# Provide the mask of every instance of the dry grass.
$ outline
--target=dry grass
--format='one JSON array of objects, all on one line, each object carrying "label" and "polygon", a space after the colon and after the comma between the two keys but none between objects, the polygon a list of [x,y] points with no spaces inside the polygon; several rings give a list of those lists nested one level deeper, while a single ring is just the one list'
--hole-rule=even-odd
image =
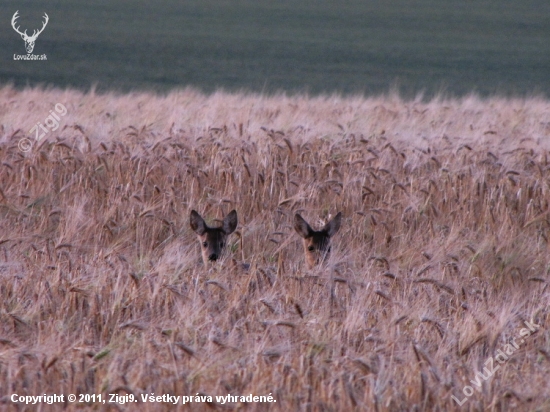
[{"label": "dry grass", "polygon": [[[9,394],[93,393],[205,395],[275,395],[273,410],[510,410],[547,410],[550,406],[550,335],[548,230],[550,226],[550,102],[538,99],[517,100],[465,98],[460,100],[404,101],[393,95],[377,98],[303,97],[215,94],[208,96],[189,90],[158,96],[140,94],[119,96],[36,89],[17,91],[5,86],[0,92],[0,392],[2,406],[17,409],[9,400]],[[232,234],[229,257],[208,271],[201,264],[198,244],[187,223],[192,208],[214,220],[236,207],[243,244]],[[345,217],[327,266],[306,271],[298,236],[292,231],[292,216],[297,210],[313,223],[341,210]],[[462,391],[491,355],[519,334],[525,319],[542,325],[460,409],[451,397],[464,398]],[[25,154],[18,149],[17,142],[60,101],[68,108],[59,128]],[[176,410],[169,405],[143,404],[142,410]],[[238,268],[243,258],[252,265],[248,274]],[[245,410],[266,410],[266,404],[249,404]],[[115,410],[120,406],[111,403],[96,409]],[[203,410],[204,404],[179,409]]]}]

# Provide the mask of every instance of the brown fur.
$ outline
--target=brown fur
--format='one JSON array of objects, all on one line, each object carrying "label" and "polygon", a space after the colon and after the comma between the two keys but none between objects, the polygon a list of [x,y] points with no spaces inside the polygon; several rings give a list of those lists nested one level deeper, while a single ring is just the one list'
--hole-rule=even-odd
[{"label": "brown fur", "polygon": [[305,258],[309,268],[311,268],[325,260],[328,256],[330,252],[330,243],[331,237],[337,233],[341,224],[342,214],[340,211],[335,217],[324,226],[321,230],[317,231],[313,230],[307,222],[300,214],[296,214],[294,218],[294,228],[299,235],[303,238],[303,245]]},{"label": "brown fur", "polygon": [[223,223],[221,227],[209,227],[199,213],[192,209],[190,217],[190,225],[192,230],[196,233],[201,246],[201,252],[203,261],[206,266],[210,262],[218,260],[221,256],[225,248],[228,236],[235,231],[238,223],[237,212],[233,210],[223,219]]}]

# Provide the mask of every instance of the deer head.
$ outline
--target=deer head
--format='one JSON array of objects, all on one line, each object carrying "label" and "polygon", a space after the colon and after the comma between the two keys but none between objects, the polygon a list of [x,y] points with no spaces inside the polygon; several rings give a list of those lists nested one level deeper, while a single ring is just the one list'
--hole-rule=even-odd
[{"label": "deer head", "polygon": [[235,210],[231,211],[224,219],[221,227],[209,227],[201,216],[193,209],[190,216],[190,223],[191,229],[195,232],[200,243],[203,261],[205,265],[219,259],[225,247],[227,238],[230,234],[234,232],[238,224],[237,213]]},{"label": "deer head", "polygon": [[48,14],[44,13],[44,20],[42,28],[39,30],[34,30],[32,36],[28,36],[25,29],[24,33],[19,30],[20,25],[16,27],[16,21],[19,17],[18,15],[18,11],[16,11],[12,18],[11,24],[14,30],[21,35],[22,38],[25,42],[25,46],[28,54],[32,53],[34,48],[35,42],[39,34],[43,31],[47,24],[49,20]]},{"label": "deer head", "polygon": [[340,211],[335,217],[324,226],[321,230],[317,231],[313,230],[306,220],[304,220],[300,214],[295,214],[294,221],[294,229],[303,238],[303,245],[306,261],[310,269],[327,258],[331,249],[330,245],[331,237],[337,233],[341,226],[342,214]]}]

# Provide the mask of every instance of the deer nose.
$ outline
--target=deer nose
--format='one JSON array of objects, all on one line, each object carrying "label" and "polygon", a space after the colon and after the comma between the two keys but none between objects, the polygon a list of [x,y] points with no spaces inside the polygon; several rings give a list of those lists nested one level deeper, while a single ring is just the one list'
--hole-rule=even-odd
[{"label": "deer nose", "polygon": [[212,261],[216,261],[218,257],[219,256],[215,253],[213,253],[209,256],[209,260]]}]

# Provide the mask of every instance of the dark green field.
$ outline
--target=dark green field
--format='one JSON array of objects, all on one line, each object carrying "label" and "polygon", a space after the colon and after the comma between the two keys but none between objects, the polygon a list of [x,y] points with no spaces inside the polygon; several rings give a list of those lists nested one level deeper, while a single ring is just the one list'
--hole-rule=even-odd
[{"label": "dark green field", "polygon": [[[209,92],[218,88],[271,92],[279,90],[314,93],[331,92],[376,94],[395,89],[408,96],[421,92],[431,95],[442,91],[454,95],[470,93],[509,95],[550,94],[550,2],[546,0],[453,1],[449,0],[347,1],[186,0],[166,0],[156,4],[144,0],[122,1],[52,1],[48,2],[7,0],[0,3],[0,83],[12,82],[19,86],[40,84],[87,89],[96,83],[100,89],[144,89],[165,90],[175,87],[193,86]],[[24,43],[11,27],[10,20],[16,9],[20,12],[19,24],[30,31],[41,26],[41,14],[47,11],[51,21],[36,42],[35,54],[47,54],[48,60],[44,62],[13,61],[13,54],[25,54]]]}]

